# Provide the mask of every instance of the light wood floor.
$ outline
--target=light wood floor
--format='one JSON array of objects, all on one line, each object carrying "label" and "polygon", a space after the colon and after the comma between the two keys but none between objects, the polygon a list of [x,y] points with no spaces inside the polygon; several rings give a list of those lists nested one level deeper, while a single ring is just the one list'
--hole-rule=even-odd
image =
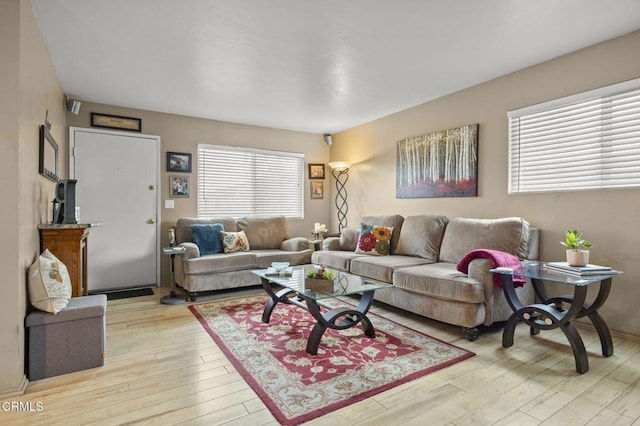
[{"label": "light wood floor", "polygon": [[[570,349],[562,333],[554,331],[531,337],[526,327],[519,325],[513,348],[502,349],[500,330],[483,333],[476,342],[468,342],[462,337],[459,329],[376,304],[372,310],[396,321],[475,352],[477,356],[322,417],[310,423],[316,425],[510,425],[640,425],[640,343],[637,339],[614,337],[615,353],[611,358],[601,357],[598,336],[587,328],[581,332],[589,353],[590,371],[583,375],[577,374]],[[0,411],[0,423],[37,425],[178,424],[273,425],[277,423],[261,401],[235,370],[184,304],[175,306],[162,305],[157,302],[168,290],[156,288],[156,295],[107,302],[107,356],[104,367],[32,382],[25,395],[9,400],[31,402],[34,409],[40,404],[43,410],[23,413]],[[216,298],[228,297],[228,294],[202,297],[196,303]]]}]

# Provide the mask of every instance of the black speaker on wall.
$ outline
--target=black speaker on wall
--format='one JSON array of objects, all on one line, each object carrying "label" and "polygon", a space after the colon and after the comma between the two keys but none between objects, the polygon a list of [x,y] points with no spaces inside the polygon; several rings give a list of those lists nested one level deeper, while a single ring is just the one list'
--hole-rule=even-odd
[{"label": "black speaker on wall", "polygon": [[65,180],[59,180],[56,184],[54,204],[58,205],[54,209],[54,223],[72,224],[76,224],[77,222],[75,215],[75,186],[78,180],[72,179]]}]

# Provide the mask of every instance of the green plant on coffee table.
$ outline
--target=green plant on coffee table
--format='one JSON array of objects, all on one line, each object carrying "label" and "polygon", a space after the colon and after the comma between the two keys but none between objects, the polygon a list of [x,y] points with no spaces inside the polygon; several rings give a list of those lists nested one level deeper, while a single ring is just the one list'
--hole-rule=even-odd
[{"label": "green plant on coffee table", "polygon": [[593,246],[591,242],[583,239],[583,233],[576,229],[574,230],[566,230],[565,235],[565,241],[560,243],[564,246],[570,249],[575,251],[583,249],[592,247]]},{"label": "green plant on coffee table", "polygon": [[306,276],[307,278],[318,279],[333,280],[335,277],[335,273],[333,270],[323,267],[317,267],[312,270],[308,271]]}]

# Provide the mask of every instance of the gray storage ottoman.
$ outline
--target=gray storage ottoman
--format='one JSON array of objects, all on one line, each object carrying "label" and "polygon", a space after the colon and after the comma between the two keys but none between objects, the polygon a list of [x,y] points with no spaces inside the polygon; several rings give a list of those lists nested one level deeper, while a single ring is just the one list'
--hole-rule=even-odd
[{"label": "gray storage ottoman", "polygon": [[28,376],[30,380],[36,380],[91,368],[103,366],[105,351],[105,316],[107,299],[104,294],[71,298],[66,308],[55,315],[50,313],[36,310],[29,313],[26,318],[26,324],[28,335]]}]

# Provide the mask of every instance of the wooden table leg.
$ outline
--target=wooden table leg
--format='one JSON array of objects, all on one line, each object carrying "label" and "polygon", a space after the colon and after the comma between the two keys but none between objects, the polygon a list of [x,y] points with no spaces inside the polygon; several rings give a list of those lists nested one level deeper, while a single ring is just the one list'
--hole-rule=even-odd
[{"label": "wooden table leg", "polygon": [[[514,336],[516,325],[522,321],[531,327],[531,334],[536,334],[541,330],[548,330],[560,328],[565,335],[571,347],[574,356],[577,372],[583,374],[587,372],[589,368],[587,353],[583,342],[576,328],[571,324],[572,320],[580,316],[589,315],[592,320],[599,324],[601,319],[595,310],[591,311],[585,310],[585,303],[587,292],[587,286],[575,286],[573,297],[564,297],[556,299],[546,297],[541,280],[532,278],[531,280],[538,296],[545,295],[541,303],[523,306],[515,292],[512,275],[502,274],[503,290],[508,303],[514,311],[506,323],[503,333],[502,343],[505,348],[513,345]],[[570,303],[571,307],[567,310],[561,309],[555,303],[560,301]],[[608,329],[602,320],[603,334],[608,333]]]},{"label": "wooden table leg", "polygon": [[307,345],[306,350],[310,355],[316,355],[322,336],[327,328],[341,330],[350,328],[361,322],[365,335],[371,338],[375,338],[375,331],[373,326],[366,314],[370,308],[373,298],[373,291],[363,292],[360,302],[356,308],[338,308],[322,313],[315,299],[305,298],[310,312],[317,321],[310,334]]}]

